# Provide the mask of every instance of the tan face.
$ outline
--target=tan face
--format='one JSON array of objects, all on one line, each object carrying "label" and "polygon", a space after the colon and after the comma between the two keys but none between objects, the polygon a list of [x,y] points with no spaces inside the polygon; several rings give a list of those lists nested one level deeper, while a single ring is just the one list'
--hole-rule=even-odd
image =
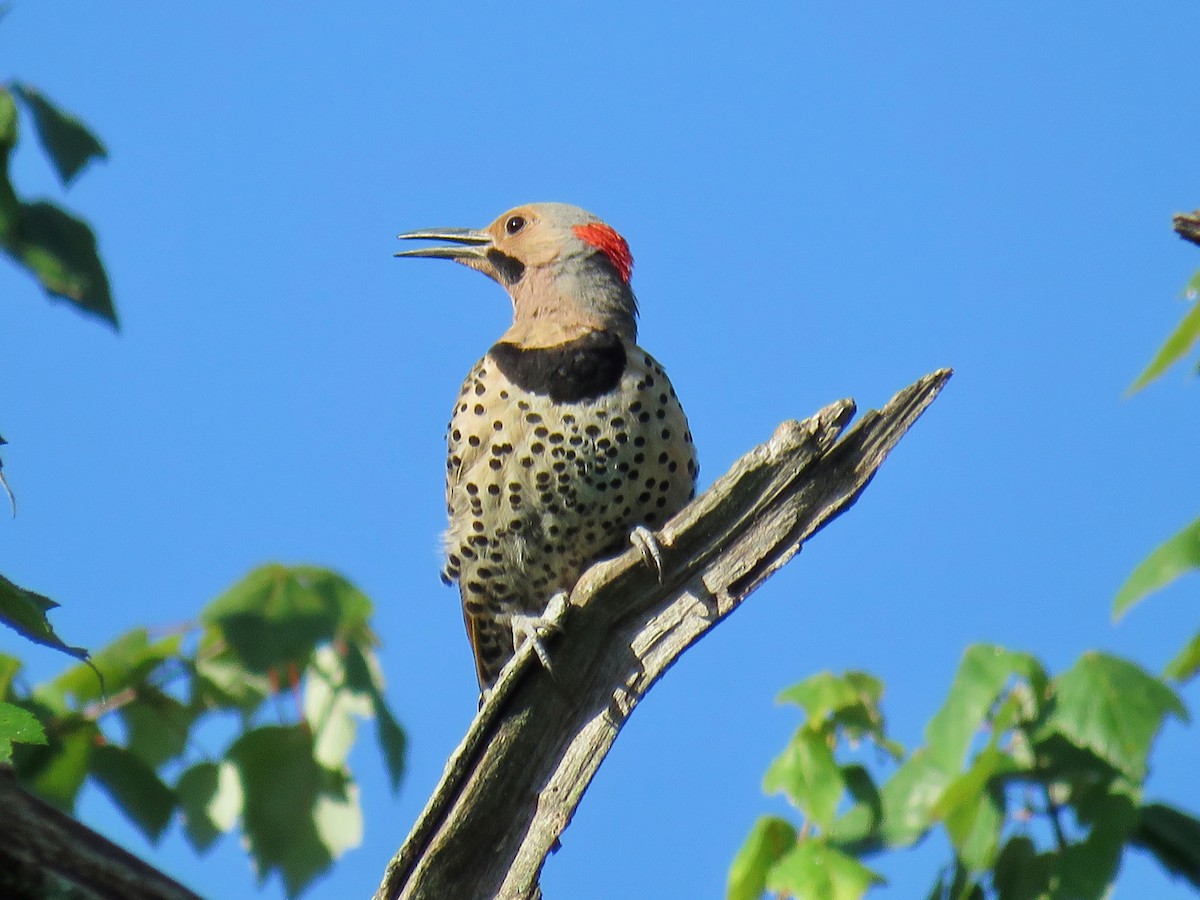
[{"label": "tan face", "polygon": [[551,265],[559,261],[573,244],[568,226],[564,227],[543,217],[534,205],[523,205],[507,211],[490,224],[485,230],[491,236],[493,248],[518,261],[527,268],[537,268]]}]

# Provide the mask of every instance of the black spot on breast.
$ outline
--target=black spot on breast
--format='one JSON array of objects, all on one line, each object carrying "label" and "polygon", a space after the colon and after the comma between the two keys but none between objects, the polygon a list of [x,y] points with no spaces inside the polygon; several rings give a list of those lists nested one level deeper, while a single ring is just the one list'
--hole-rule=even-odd
[{"label": "black spot on breast", "polygon": [[614,389],[619,382],[626,365],[626,353],[621,339],[612,333],[599,331],[555,347],[545,348],[523,348],[502,341],[491,348],[489,355],[508,379],[526,391],[548,397],[554,402],[576,402],[600,396]]},{"label": "black spot on breast", "polygon": [[488,250],[486,254],[489,261],[495,269],[502,282],[507,285],[515,284],[523,277],[525,270],[525,265],[519,260],[497,249],[493,248]]}]

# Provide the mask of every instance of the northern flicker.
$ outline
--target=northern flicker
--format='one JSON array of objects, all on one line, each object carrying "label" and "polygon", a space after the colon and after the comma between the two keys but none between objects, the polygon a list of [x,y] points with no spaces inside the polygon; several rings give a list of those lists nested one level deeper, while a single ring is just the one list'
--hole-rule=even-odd
[{"label": "northern flicker", "polygon": [[451,242],[395,255],[452,259],[493,278],[509,293],[514,311],[512,325],[471,370],[460,390],[449,425],[446,491],[449,525],[445,538],[444,582],[457,582],[481,691],[489,688],[522,641],[530,640],[548,665],[538,638],[555,627],[548,603],[559,609],[583,570],[595,560],[618,553],[633,536],[650,563],[658,548],[647,529],[659,526],[694,495],[698,466],[687,419],[662,367],[636,344],[638,304],[630,285],[633,261],[626,241],[609,226],[581,208],[559,203],[535,203],[509,210],[483,230],[449,228],[412,231],[398,237]]}]

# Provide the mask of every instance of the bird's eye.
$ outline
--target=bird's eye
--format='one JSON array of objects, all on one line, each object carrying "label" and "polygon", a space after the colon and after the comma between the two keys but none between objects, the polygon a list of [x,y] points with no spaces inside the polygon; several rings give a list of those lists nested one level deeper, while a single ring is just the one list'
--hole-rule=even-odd
[{"label": "bird's eye", "polygon": [[524,228],[526,224],[525,218],[518,216],[511,216],[505,224],[505,229],[508,235],[512,235],[516,234]]}]

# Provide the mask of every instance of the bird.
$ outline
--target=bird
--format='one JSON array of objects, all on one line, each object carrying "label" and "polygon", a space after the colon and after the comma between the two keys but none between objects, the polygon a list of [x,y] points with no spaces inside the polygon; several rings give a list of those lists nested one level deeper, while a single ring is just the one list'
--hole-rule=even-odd
[{"label": "bird", "polygon": [[468,372],[457,398],[447,430],[446,502],[449,522],[444,538],[443,582],[458,585],[481,694],[484,698],[515,651],[528,639],[547,670],[552,664],[540,639],[558,630],[572,589],[588,565],[620,552],[631,540],[662,576],[661,550],[652,532],[694,498],[699,469],[693,438],[683,408],[662,366],[637,344],[638,303],[631,286],[633,259],[626,239],[596,216],[574,205],[545,202],[513,207],[483,229],[438,228],[404,232],[399,239],[437,241],[441,244],[402,251],[395,256],[449,259],[487,275],[505,289],[513,306],[512,324]]}]

